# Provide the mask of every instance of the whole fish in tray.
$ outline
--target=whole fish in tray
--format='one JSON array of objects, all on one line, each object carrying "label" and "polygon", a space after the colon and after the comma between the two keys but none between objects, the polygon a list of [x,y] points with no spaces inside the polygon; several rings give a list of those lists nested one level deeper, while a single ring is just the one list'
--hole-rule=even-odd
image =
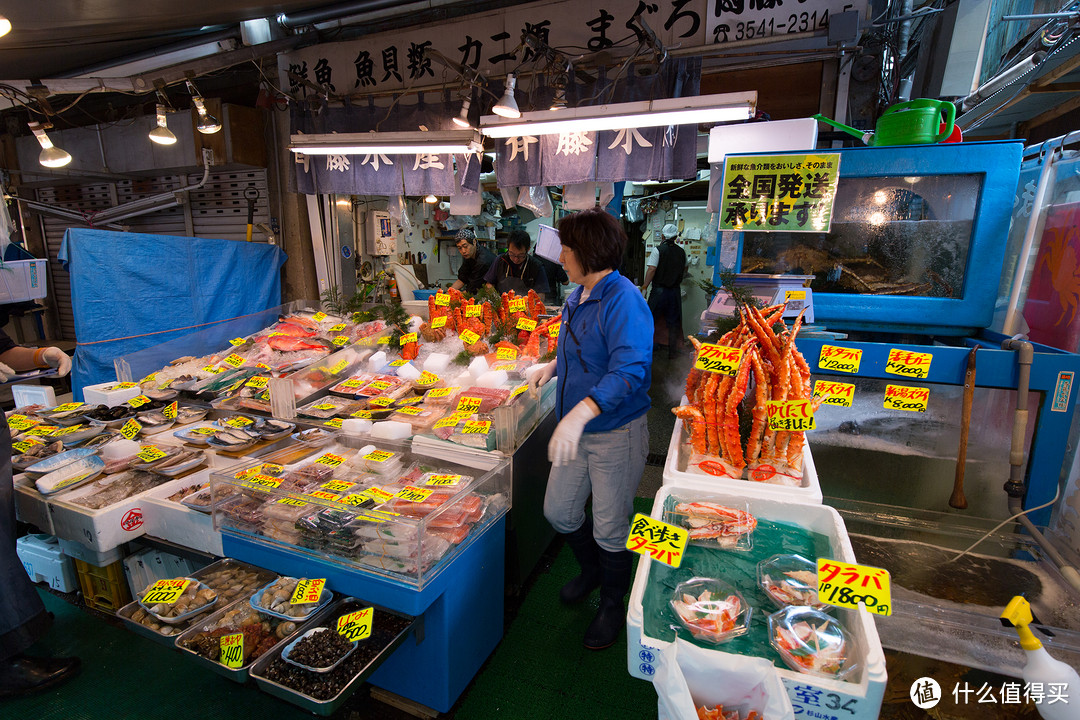
[{"label": "whole fish in tray", "polygon": [[142,432],[147,435],[161,432],[174,425],[174,419],[166,418],[161,411],[156,410],[136,415],[137,420],[142,426]]},{"label": "whole fish in tray", "polygon": [[202,465],[206,460],[206,452],[199,450],[185,450],[180,453],[172,457],[166,459],[148,469],[152,472],[170,477],[175,477],[183,473]]},{"label": "whole fish in tray", "polygon": [[237,428],[226,428],[218,431],[206,441],[208,445],[217,449],[228,451],[236,451],[245,449],[258,442],[261,438],[257,433]]}]

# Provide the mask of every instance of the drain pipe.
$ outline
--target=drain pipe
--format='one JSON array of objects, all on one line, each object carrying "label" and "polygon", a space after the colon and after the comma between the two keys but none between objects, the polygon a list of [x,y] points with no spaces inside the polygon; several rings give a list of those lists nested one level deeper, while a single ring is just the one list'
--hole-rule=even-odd
[{"label": "drain pipe", "polygon": [[[1008,497],[1008,508],[1011,516],[1023,512],[1022,499],[1025,491],[1024,470],[1024,444],[1029,413],[1028,402],[1031,369],[1034,352],[1033,346],[1029,341],[1023,340],[1017,335],[1002,342],[1001,349],[1016,351],[1018,355],[1019,373],[1017,387],[1017,408],[1014,416],[1010,452],[1010,476],[1004,487]],[[1019,515],[1017,519],[1056,566],[1066,581],[1075,589],[1080,591],[1080,572],[1068,563],[1034,524],[1027,515]]]}]

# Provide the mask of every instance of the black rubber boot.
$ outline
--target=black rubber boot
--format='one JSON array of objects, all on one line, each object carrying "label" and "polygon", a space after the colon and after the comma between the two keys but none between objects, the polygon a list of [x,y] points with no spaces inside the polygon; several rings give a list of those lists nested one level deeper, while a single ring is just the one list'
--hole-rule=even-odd
[{"label": "black rubber boot", "polygon": [[585,634],[584,644],[587,649],[596,650],[604,649],[614,644],[624,629],[626,612],[623,602],[629,590],[631,581],[631,553],[627,551],[610,552],[600,548],[601,584],[601,597],[599,610]]},{"label": "black rubber boot", "polygon": [[563,534],[566,543],[571,549],[582,571],[560,589],[560,598],[563,603],[570,604],[579,603],[600,585],[601,572],[599,555],[600,551],[593,537],[593,526],[591,518],[587,515],[583,526],[568,534]]},{"label": "black rubber boot", "polygon": [[8,698],[25,696],[51,688],[73,677],[80,667],[80,659],[73,657],[47,658],[34,658],[20,654],[0,662],[0,698]]}]

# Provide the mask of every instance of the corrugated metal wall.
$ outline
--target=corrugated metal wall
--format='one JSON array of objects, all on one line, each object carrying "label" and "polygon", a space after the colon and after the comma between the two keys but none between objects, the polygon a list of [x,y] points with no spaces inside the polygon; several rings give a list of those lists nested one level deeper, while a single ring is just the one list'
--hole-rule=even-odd
[{"label": "corrugated metal wall", "polygon": [[[252,186],[260,193],[255,203],[254,223],[270,223],[270,217],[266,170],[262,169],[249,170],[212,173],[203,188],[185,194],[182,205],[131,218],[120,222],[130,232],[240,240],[245,240],[248,202],[243,193]],[[37,189],[37,201],[88,214],[197,183],[202,176],[201,172],[188,175],[173,175],[141,180],[124,180],[113,183],[45,188]],[[40,215],[48,252],[50,292],[58,309],[62,339],[76,340],[68,274],[56,259],[65,231],[71,227],[89,227],[46,215]],[[254,238],[265,237],[256,230]]]}]

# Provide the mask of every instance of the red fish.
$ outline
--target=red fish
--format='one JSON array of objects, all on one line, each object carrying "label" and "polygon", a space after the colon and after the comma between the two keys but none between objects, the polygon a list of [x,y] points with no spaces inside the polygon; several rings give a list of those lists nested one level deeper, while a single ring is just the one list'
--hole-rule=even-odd
[{"label": "red fish", "polygon": [[271,329],[271,333],[279,333],[290,336],[299,337],[314,337],[317,333],[291,321],[289,322],[282,322],[276,325]]},{"label": "red fish", "polygon": [[299,337],[283,335],[278,335],[269,338],[268,342],[269,346],[275,350],[284,352],[308,350],[327,350],[328,348],[323,344],[315,342],[310,342]]}]

